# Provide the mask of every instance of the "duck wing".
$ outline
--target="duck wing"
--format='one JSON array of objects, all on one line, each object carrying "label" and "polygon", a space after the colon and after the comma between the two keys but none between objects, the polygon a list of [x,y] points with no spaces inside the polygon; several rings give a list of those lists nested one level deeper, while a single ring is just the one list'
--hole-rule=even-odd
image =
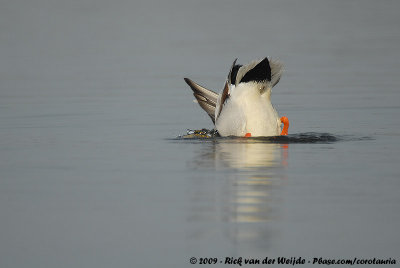
[{"label": "duck wing", "polygon": [[185,82],[189,85],[193,92],[193,94],[201,108],[207,112],[214,124],[215,122],[215,112],[218,95],[217,93],[202,86],[187,78],[184,78]]}]

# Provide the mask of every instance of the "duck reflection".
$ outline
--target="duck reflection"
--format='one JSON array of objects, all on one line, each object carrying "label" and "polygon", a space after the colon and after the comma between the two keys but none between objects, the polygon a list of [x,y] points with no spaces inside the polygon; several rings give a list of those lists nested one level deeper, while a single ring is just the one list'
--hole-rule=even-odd
[{"label": "duck reflection", "polygon": [[225,205],[229,207],[229,213],[228,217],[230,222],[261,222],[271,220],[274,216],[273,210],[270,204],[273,193],[272,189],[280,184],[282,177],[282,154],[281,145],[258,142],[242,142],[234,144],[228,143],[220,143],[216,145],[215,158],[216,166],[226,166],[236,169],[240,174],[232,174],[226,182],[229,186],[229,202]]},{"label": "duck reflection", "polygon": [[253,141],[240,140],[236,142],[218,142],[215,146],[215,155],[216,163],[223,163],[230,167],[240,169],[256,169],[260,169],[277,167],[281,165],[281,154],[280,149],[281,145],[277,144]]},{"label": "duck reflection", "polygon": [[285,180],[285,168],[288,158],[288,145],[261,142],[254,140],[237,139],[239,140],[217,140],[203,145],[189,164],[192,169],[197,171],[193,177],[193,186],[189,192],[190,207],[188,219],[192,226],[197,226],[197,230],[192,230],[190,237],[197,239],[204,239],[205,234],[220,232],[201,223],[210,222],[220,223],[225,237],[236,242],[240,240],[264,241],[258,245],[265,244],[270,236],[265,223],[277,219],[277,204],[279,204],[279,192],[282,184]]}]

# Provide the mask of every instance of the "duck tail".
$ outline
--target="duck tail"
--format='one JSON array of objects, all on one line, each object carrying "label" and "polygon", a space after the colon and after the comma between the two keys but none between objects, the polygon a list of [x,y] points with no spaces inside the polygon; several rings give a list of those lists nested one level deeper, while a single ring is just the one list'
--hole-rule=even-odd
[{"label": "duck tail", "polygon": [[281,76],[283,72],[283,63],[277,60],[271,60],[269,61],[271,72],[271,84],[273,88],[280,80]]}]

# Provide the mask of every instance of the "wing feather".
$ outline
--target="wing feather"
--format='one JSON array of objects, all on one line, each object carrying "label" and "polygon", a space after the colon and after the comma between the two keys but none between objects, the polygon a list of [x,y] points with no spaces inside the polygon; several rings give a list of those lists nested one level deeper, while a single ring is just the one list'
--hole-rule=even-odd
[{"label": "wing feather", "polygon": [[187,78],[184,78],[185,82],[189,85],[193,92],[193,94],[198,102],[201,108],[207,112],[214,124],[215,122],[215,111],[218,95],[217,93],[202,86]]}]

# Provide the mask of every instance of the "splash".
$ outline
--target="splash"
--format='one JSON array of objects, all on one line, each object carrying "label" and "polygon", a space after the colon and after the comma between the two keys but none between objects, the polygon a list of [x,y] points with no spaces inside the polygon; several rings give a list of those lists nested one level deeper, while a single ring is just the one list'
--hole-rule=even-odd
[{"label": "splash", "polygon": [[211,130],[209,130],[204,128],[200,130],[192,130],[188,129],[186,135],[182,135],[178,136],[178,139],[208,139],[213,138],[220,137],[217,131],[213,129]]},{"label": "splash", "polygon": [[211,140],[215,141],[250,142],[277,143],[281,144],[302,143],[333,143],[341,141],[349,141],[372,140],[372,138],[364,136],[363,137],[359,137],[351,135],[335,135],[328,133],[323,133],[311,132],[292,134],[287,135],[283,136],[259,137],[252,137],[248,138],[242,137],[221,137],[216,130],[212,129],[212,130],[205,129],[197,130],[192,130],[188,129],[186,135],[181,135],[176,138],[178,140],[182,139],[187,140]]}]

